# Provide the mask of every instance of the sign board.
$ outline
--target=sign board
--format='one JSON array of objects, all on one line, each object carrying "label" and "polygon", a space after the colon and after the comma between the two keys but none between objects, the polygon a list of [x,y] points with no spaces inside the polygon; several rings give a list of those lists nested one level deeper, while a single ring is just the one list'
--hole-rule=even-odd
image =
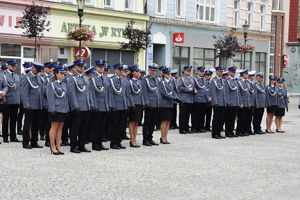
[{"label": "sign board", "polygon": [[175,44],[184,43],[184,33],[182,32],[176,32],[174,33],[173,34],[173,43]]},{"label": "sign board", "polygon": [[[90,49],[87,47],[81,47],[81,59],[82,57],[85,61],[86,60],[90,57],[91,53]],[[75,58],[76,60],[79,56],[79,47],[75,47],[74,50],[75,54]]]}]

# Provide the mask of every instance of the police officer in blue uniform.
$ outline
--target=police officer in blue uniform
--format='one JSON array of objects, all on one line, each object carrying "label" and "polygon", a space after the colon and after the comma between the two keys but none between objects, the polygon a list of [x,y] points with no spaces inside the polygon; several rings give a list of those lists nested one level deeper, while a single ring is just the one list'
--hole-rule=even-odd
[{"label": "police officer in blue uniform", "polygon": [[85,145],[87,142],[88,120],[88,115],[91,108],[92,101],[90,95],[88,84],[84,75],[84,70],[85,60],[77,60],[73,62],[75,63],[77,73],[73,76],[70,76],[67,81],[67,91],[70,108],[72,112],[71,117],[72,123],[70,137],[70,151],[73,153],[88,152],[92,152],[86,148]]},{"label": "police officer in blue uniform", "polygon": [[109,100],[109,106],[111,111],[112,109],[111,117],[112,121],[111,122],[111,127],[110,140],[111,138],[110,148],[113,149],[119,150],[120,149],[125,149],[126,147],[121,144],[123,138],[122,137],[124,134],[124,130],[126,130],[126,112],[130,105],[128,100],[129,92],[128,84],[124,77],[122,77],[123,73],[123,64],[121,63],[120,63],[113,65],[115,73],[110,79]]},{"label": "police officer in blue uniform", "polygon": [[50,145],[49,135],[50,125],[48,110],[47,111],[48,106],[48,102],[46,92],[48,83],[52,82],[53,80],[53,68],[57,66],[58,64],[59,63],[47,62],[45,64],[44,62],[44,67],[43,72],[45,72],[41,75],[41,79],[43,84],[42,90],[43,92],[43,108],[41,112],[40,125],[40,136],[41,140],[46,140],[45,142],[45,146],[49,147]]},{"label": "police officer in blue uniform", "polygon": [[[172,121],[171,119],[170,125],[170,129],[177,129],[180,127],[177,124],[177,108],[178,110],[177,106],[178,104],[176,101],[173,106]],[[178,70],[176,69],[174,69],[170,71],[171,75],[170,79],[172,84],[175,89],[175,91],[177,94],[178,96],[179,91],[177,87],[178,74]]]},{"label": "police officer in blue uniform", "polygon": [[272,122],[273,122],[273,118],[277,110],[278,106],[278,95],[276,89],[276,83],[277,77],[272,75],[270,75],[269,78],[269,84],[265,87],[266,99],[267,114],[266,121],[266,133],[273,133],[275,132],[271,130]]},{"label": "police officer in blue uniform", "polygon": [[250,117],[248,118],[247,127],[248,133],[251,135],[255,135],[255,134],[252,130],[251,124],[252,124],[254,110],[255,98],[254,83],[256,71],[250,71],[249,73],[248,71],[248,75],[247,84],[249,89],[250,101],[249,111]]},{"label": "police officer in blue uniform", "polygon": [[[38,74],[44,68],[43,64],[37,62],[33,62],[31,72],[27,74],[24,78],[21,79],[21,99],[23,106],[25,110],[25,116],[23,132],[23,148],[27,149],[36,148],[43,148],[38,143],[38,131],[39,127],[40,113],[42,109],[42,88],[43,86],[41,78]],[[29,132],[29,131],[31,128],[31,138]],[[29,142],[31,143],[29,146]]]},{"label": "police officer in blue uniform", "polygon": [[210,70],[205,70],[204,74],[204,78],[207,90],[207,98],[208,100],[205,106],[205,120],[204,128],[205,126],[205,131],[210,132],[211,132],[211,122],[212,110],[211,97],[209,87],[210,89],[210,82],[213,72]]},{"label": "police officer in blue uniform", "polygon": [[1,74],[1,76],[3,76],[4,85],[6,86],[6,90],[2,90],[5,92],[5,97],[3,103],[3,118],[2,127],[3,141],[7,143],[9,142],[8,139],[8,125],[10,128],[10,142],[20,142],[17,137],[16,134],[16,129],[17,117],[18,109],[20,102],[20,79],[19,75],[15,73],[15,72],[17,65],[16,60],[10,60],[6,62],[7,64],[8,69]]},{"label": "police officer in blue uniform", "polygon": [[224,69],[222,66],[218,66],[216,67],[215,68],[216,72],[216,76],[210,81],[209,88],[210,93],[211,97],[211,101],[213,108],[212,132],[212,138],[219,139],[221,139],[226,138],[221,135],[222,125],[224,121],[225,108],[226,104],[225,98],[225,91],[224,84],[222,78],[223,73]]},{"label": "police officer in blue uniform", "polygon": [[179,118],[179,130],[180,134],[192,133],[189,129],[189,121],[193,106],[194,98],[194,94],[196,94],[195,85],[194,81],[191,75],[192,66],[185,66],[184,69],[184,75],[179,78],[177,84],[178,89],[179,91],[179,95],[182,101],[182,104],[180,105]]},{"label": "police officer in blue uniform", "polygon": [[281,77],[279,78],[277,78],[276,88],[277,94],[277,99],[278,97],[277,103],[278,107],[275,113],[275,117],[276,131],[278,133],[285,133],[285,132],[282,128],[282,119],[285,115],[285,110],[289,111],[288,110],[288,97],[287,90],[284,86],[285,79]]},{"label": "police officer in blue uniform", "polygon": [[248,74],[248,69],[245,69],[240,71],[240,77],[238,80],[238,86],[240,98],[240,103],[239,108],[237,114],[238,118],[236,130],[236,134],[239,136],[249,136],[249,132],[248,128],[249,118],[251,118],[252,114],[251,116],[250,104],[251,105],[249,88],[248,81],[247,82]]},{"label": "police officer in blue uniform", "polygon": [[106,61],[101,59],[95,61],[95,65],[96,65],[95,69],[94,76],[89,79],[90,85],[91,96],[93,100],[94,104],[94,110],[89,117],[94,121],[91,123],[92,139],[92,149],[96,151],[107,150],[109,149],[102,145],[103,140],[106,126],[108,117],[109,107],[109,98],[108,94],[109,90],[109,79],[104,73],[105,71]]},{"label": "police officer in blue uniform", "polygon": [[195,88],[197,92],[194,96],[194,102],[192,112],[192,132],[196,133],[198,132],[202,133],[205,132],[204,127],[204,123],[205,107],[208,99],[207,98],[207,90],[205,82],[204,75],[205,67],[201,66],[199,66],[198,68],[197,66],[196,76],[194,79],[195,84]]},{"label": "police officer in blue uniform", "polygon": [[153,64],[148,66],[148,75],[141,81],[144,98],[145,104],[145,113],[143,127],[142,131],[143,133],[143,145],[147,146],[158,145],[157,143],[153,141],[153,134],[155,126],[156,123],[159,117],[159,101],[158,80],[156,77],[157,69],[158,69],[157,65]]},{"label": "police officer in blue uniform", "polygon": [[253,119],[252,123],[254,132],[256,134],[264,134],[264,133],[261,129],[261,124],[264,112],[264,110],[266,106],[266,98],[264,86],[262,85],[264,78],[264,76],[262,72],[260,72],[256,74],[256,79],[254,82],[254,97],[255,95],[254,104],[254,108]]},{"label": "police officer in blue uniform", "polygon": [[228,68],[228,73],[229,77],[228,78],[225,82],[225,87],[226,103],[227,107],[226,108],[225,129],[225,136],[228,137],[234,137],[238,136],[234,134],[234,130],[236,117],[238,108],[240,104],[239,93],[238,85],[236,75],[236,67],[233,66]]}]

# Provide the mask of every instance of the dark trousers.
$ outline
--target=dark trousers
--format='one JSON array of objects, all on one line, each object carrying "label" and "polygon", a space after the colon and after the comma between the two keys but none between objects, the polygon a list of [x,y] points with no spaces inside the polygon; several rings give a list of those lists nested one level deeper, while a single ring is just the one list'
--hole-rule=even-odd
[{"label": "dark trousers", "polygon": [[[23,131],[23,145],[25,145],[29,143],[30,140],[31,144],[36,144],[38,140],[38,134],[39,126],[40,114],[41,110],[37,110],[27,109],[29,110],[25,110],[25,117]],[[31,138],[29,131],[31,127]]]},{"label": "dark trousers", "polygon": [[206,103],[195,103],[193,104],[192,113],[192,129],[195,130],[199,131],[204,129],[204,121],[205,111],[205,107]]},{"label": "dark trousers", "polygon": [[93,122],[89,125],[91,125],[92,139],[92,145],[95,146],[102,143],[103,142],[104,134],[106,126],[107,116],[108,112],[97,112],[99,111],[90,113],[90,119],[93,119],[89,121]]},{"label": "dark trousers", "polygon": [[25,112],[22,104],[20,104],[19,109],[17,116],[17,129],[18,133],[22,131],[23,123],[23,118],[24,112]]},{"label": "dark trousers", "polygon": [[51,129],[50,115],[47,109],[43,109],[42,111],[41,109],[40,115],[41,113],[40,119],[39,132],[40,136],[45,136],[46,142],[50,142],[49,135],[50,127]]},{"label": "dark trousers", "polygon": [[16,128],[17,118],[18,108],[18,104],[4,104],[3,107],[3,115],[2,130],[2,134],[4,139],[8,139],[8,125],[10,128],[10,140],[14,140],[16,137]]},{"label": "dark trousers", "polygon": [[170,127],[174,127],[175,128],[177,124],[177,103],[175,103],[173,104],[172,113],[172,119],[170,123]]},{"label": "dark trousers", "polygon": [[111,126],[111,121],[113,120],[112,118],[113,114],[112,116],[112,111],[111,111],[107,113],[107,118],[105,126],[104,138],[108,140],[110,140]]},{"label": "dark trousers", "polygon": [[126,130],[127,126],[128,128],[129,118],[129,110],[126,110],[125,113],[125,121],[119,123],[125,123],[120,126],[123,128],[122,133],[122,137],[121,135],[122,139],[127,137]]},{"label": "dark trousers", "polygon": [[72,125],[70,135],[70,147],[73,148],[77,147],[77,146],[81,148],[84,147],[87,141],[88,119],[88,111],[72,111],[71,114]]},{"label": "dark trousers", "polygon": [[249,130],[248,129],[249,118],[252,116],[250,115],[249,117],[250,112],[250,109],[247,107],[243,107],[245,108],[239,108],[237,114],[238,117],[237,124],[236,132],[239,133],[248,133]]},{"label": "dark trousers", "polygon": [[153,135],[154,129],[158,116],[158,108],[154,108],[148,107],[145,110],[145,116],[143,126],[142,133],[143,131],[143,141],[151,141],[153,139]]},{"label": "dark trousers", "polygon": [[183,103],[180,105],[179,120],[179,127],[180,131],[189,131],[189,121],[191,113],[193,108],[193,104],[191,103]]},{"label": "dark trousers", "polygon": [[65,121],[63,125],[62,132],[62,143],[68,143],[69,138],[69,134],[70,132],[72,123],[70,122],[72,122],[71,118],[71,114],[69,112],[66,116]]},{"label": "dark trousers", "polygon": [[246,117],[247,116],[246,120],[247,119],[246,127],[247,133],[252,133],[252,125],[251,127],[252,123],[253,115],[254,111],[254,107],[250,107],[248,110]]},{"label": "dark trousers", "polygon": [[236,106],[230,106],[225,109],[226,117],[224,117],[225,121],[225,134],[226,136],[231,135],[235,134],[233,133],[235,125],[235,122],[237,114],[238,107]]},{"label": "dark trousers", "polygon": [[205,109],[205,118],[204,116],[205,120],[205,130],[209,130],[211,126],[211,121],[212,111],[212,107],[210,103],[207,103]]},{"label": "dark trousers", "polygon": [[259,132],[260,130],[261,132],[261,124],[264,112],[264,108],[257,108],[254,110],[253,117],[253,128],[255,133]]},{"label": "dark trousers", "polygon": [[126,110],[116,110],[111,113],[111,120],[112,118],[111,125],[111,131],[110,135],[111,141],[111,145],[117,144],[117,145],[121,143],[123,135],[124,135],[124,130],[126,127]]},{"label": "dark trousers", "polygon": [[212,129],[212,136],[220,136],[221,134],[222,128],[222,124],[224,120],[225,108],[224,106],[214,106],[213,108],[213,112]]}]

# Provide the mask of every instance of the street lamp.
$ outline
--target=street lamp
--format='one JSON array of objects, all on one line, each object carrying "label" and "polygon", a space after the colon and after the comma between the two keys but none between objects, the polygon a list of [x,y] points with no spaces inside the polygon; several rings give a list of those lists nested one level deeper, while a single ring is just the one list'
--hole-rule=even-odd
[{"label": "street lamp", "polygon": [[220,52],[221,54],[221,49],[217,48],[216,52],[217,50],[218,60],[219,60],[218,65],[220,66],[221,61]]},{"label": "street lamp", "polygon": [[[246,45],[247,41],[248,34],[249,24],[248,25],[247,21],[246,19],[245,24],[242,25],[243,29],[244,39],[244,45]],[[245,68],[246,56],[246,52],[244,52],[244,61],[243,66],[244,64],[244,70]]]},{"label": "street lamp", "polygon": [[[79,23],[79,28],[83,27],[82,26],[82,18],[84,14],[84,12],[83,12],[85,4],[85,0],[77,0],[78,9]],[[79,54],[78,58],[81,59],[81,39],[79,42],[79,51],[78,56]]]}]

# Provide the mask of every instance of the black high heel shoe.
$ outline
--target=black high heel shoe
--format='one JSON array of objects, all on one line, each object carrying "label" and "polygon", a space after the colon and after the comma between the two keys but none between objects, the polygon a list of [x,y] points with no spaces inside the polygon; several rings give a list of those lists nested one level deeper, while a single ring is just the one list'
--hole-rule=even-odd
[{"label": "black high heel shoe", "polygon": [[268,131],[268,128],[267,130],[266,128],[265,133],[274,133],[272,131]]},{"label": "black high heel shoe", "polygon": [[139,146],[141,145],[133,144],[131,141],[130,143],[130,147],[137,148],[141,147]]},{"label": "black high heel shoe", "polygon": [[170,142],[166,141],[165,143],[160,137],[160,143],[163,144],[170,144]]},{"label": "black high heel shoe", "polygon": [[64,152],[62,152],[58,150],[57,150],[59,154],[60,155],[64,155]]},{"label": "black high heel shoe", "polygon": [[277,128],[276,131],[278,133],[285,133],[285,131],[279,131]]},{"label": "black high heel shoe", "polygon": [[51,154],[55,155],[59,155],[61,153],[57,152],[53,152],[52,148],[50,147]]}]

